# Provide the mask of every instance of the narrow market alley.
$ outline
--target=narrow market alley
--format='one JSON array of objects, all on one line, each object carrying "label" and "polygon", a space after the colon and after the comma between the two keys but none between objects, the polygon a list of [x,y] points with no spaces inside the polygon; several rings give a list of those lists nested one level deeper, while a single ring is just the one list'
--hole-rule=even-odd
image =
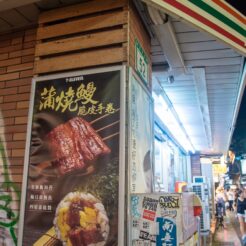
[{"label": "narrow market alley", "polygon": [[211,244],[210,242],[210,245],[215,246],[239,246],[243,245],[241,241],[240,236],[239,224],[237,219],[235,215],[235,212],[227,211],[226,215],[224,218],[224,223],[223,221],[224,229],[222,226],[218,226],[218,223],[215,224],[214,233],[212,237],[213,239]]}]

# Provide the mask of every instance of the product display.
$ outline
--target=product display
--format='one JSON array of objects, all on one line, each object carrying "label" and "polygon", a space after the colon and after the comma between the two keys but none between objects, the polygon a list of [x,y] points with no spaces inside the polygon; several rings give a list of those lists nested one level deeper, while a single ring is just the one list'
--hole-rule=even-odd
[{"label": "product display", "polygon": [[59,204],[56,210],[56,213],[54,221],[55,230],[58,238],[63,242],[63,245],[72,246],[79,246],[88,245],[92,246],[97,245],[105,245],[109,232],[109,221],[106,212],[102,203],[96,198],[92,195],[88,193],[74,192],[69,192]]}]

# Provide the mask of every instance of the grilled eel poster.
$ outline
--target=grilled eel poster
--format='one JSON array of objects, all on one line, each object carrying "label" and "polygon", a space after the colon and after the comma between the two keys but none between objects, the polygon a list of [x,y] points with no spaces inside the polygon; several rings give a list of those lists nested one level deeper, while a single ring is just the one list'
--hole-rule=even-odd
[{"label": "grilled eel poster", "polygon": [[120,113],[120,92],[121,70],[116,70],[58,78],[36,81],[34,96],[27,180],[25,210],[22,241],[21,245],[25,246],[36,245],[65,245],[70,246],[103,245],[118,245],[119,159]]}]

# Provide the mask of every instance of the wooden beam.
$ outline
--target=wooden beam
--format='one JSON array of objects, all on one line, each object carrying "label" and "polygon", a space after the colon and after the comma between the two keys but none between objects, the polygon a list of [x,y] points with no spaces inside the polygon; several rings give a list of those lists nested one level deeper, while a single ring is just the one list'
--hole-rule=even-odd
[{"label": "wooden beam", "polygon": [[48,73],[48,72],[61,71],[71,69],[88,67],[93,66],[110,64],[122,62],[126,61],[127,57],[127,49],[122,47],[118,48],[114,48],[110,47],[111,48],[102,49],[67,55],[52,58],[42,59],[35,62],[35,74]]},{"label": "wooden beam", "polygon": [[79,50],[91,48],[99,47],[107,45],[111,45],[119,43],[123,43],[127,41],[127,29],[119,29],[117,30],[111,30],[93,34],[89,34],[71,38],[61,39],[54,41],[44,43],[40,43],[36,45],[36,50],[35,55],[38,56],[42,56],[61,53],[66,52]]},{"label": "wooden beam", "polygon": [[53,21],[65,19],[78,16],[86,15],[90,14],[104,11],[118,8],[126,6],[127,2],[127,0],[102,0],[104,1],[92,0],[94,1],[90,1],[83,3],[58,9],[48,11],[41,14],[39,19],[39,23],[45,23]]},{"label": "wooden beam", "polygon": [[127,11],[121,11],[123,12],[118,12],[101,15],[93,17],[89,17],[85,19],[74,20],[72,21],[39,28],[37,34],[37,40],[55,37],[82,32],[100,29],[100,28],[115,27],[113,26],[121,25],[127,23],[127,19],[128,15]]}]

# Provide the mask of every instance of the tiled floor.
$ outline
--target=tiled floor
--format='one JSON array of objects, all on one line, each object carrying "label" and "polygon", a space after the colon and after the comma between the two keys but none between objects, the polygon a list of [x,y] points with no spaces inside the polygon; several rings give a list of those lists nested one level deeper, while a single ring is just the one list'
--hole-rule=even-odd
[{"label": "tiled floor", "polygon": [[226,217],[224,217],[224,228],[220,227],[215,229],[215,233],[213,241],[212,246],[241,246],[242,244],[240,240],[240,231],[238,222],[236,216],[235,218],[235,213],[226,211],[228,212],[227,213]]}]

